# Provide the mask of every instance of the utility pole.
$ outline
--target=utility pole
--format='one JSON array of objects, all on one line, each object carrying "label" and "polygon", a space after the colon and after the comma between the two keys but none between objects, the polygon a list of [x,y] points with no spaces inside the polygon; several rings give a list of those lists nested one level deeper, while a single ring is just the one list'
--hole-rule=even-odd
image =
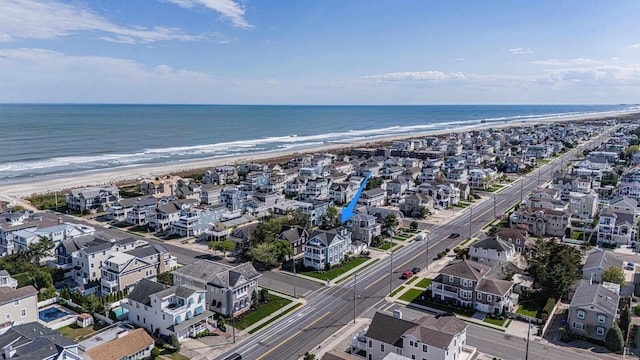
[{"label": "utility pole", "polygon": [[296,297],[297,299],[296,288],[296,263],[295,258],[292,257],[293,271],[294,282],[293,293],[294,297]]},{"label": "utility pole", "polygon": [[528,325],[528,329],[526,345],[525,360],[528,360],[529,346],[530,338],[531,320],[529,317]]},{"label": "utility pole", "polygon": [[496,195],[494,192],[493,197],[493,209],[494,221],[497,218],[496,213]]},{"label": "utility pole", "polygon": [[521,199],[520,203],[522,206],[523,200],[523,184],[525,180],[525,178],[526,177],[522,176],[521,181],[520,191]]},{"label": "utility pole", "polygon": [[470,211],[469,226],[469,239],[471,239],[472,235],[472,219],[473,207],[471,206],[469,206]]},{"label": "utility pole", "polygon": [[392,236],[394,235],[391,235],[390,240],[390,273],[389,282],[390,280],[389,289],[390,296],[393,291],[392,285],[393,277],[393,249]]},{"label": "utility pole", "polygon": [[427,233],[426,242],[426,261],[425,270],[429,271],[428,270],[429,262],[429,243],[430,233],[431,232]]},{"label": "utility pole", "polygon": [[353,307],[354,313],[353,313],[354,315],[353,322],[355,325],[356,321],[356,304],[357,296],[356,292],[357,286],[357,273],[354,273],[354,292],[353,297],[354,295],[354,302],[353,300],[354,305],[354,309]]}]

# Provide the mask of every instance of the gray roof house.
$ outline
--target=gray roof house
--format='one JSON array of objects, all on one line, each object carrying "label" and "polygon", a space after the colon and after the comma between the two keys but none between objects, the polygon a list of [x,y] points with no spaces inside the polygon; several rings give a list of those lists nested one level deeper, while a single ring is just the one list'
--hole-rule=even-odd
[{"label": "gray roof house", "polygon": [[576,290],[569,306],[568,319],[567,321],[572,332],[595,340],[604,341],[606,333],[613,324],[616,318],[619,300],[619,296],[613,292],[598,284],[590,284],[584,281]]},{"label": "gray roof house", "polygon": [[78,354],[78,344],[61,335],[57,330],[52,330],[44,326],[37,322],[31,322],[14,326],[0,336],[0,351],[4,358],[15,358],[31,360],[48,359],[57,359],[80,360],[84,358]]},{"label": "gray roof house", "polygon": [[623,266],[623,261],[617,259],[614,255],[609,252],[600,250],[592,253],[588,255],[585,263],[582,268],[582,278],[586,280],[591,280],[598,283],[601,283],[601,275],[604,270],[609,267],[612,266],[622,270]]},{"label": "gray roof house", "polygon": [[367,359],[380,359],[391,354],[401,355],[403,359],[432,359],[454,359],[454,353],[459,359],[462,352],[466,358],[472,358],[477,349],[466,345],[466,332],[468,325],[461,320],[453,316],[441,316],[437,317],[429,315],[414,321],[404,320],[399,312],[397,317],[378,311],[374,316],[370,325],[364,336],[364,344],[360,344],[361,350],[365,350]]},{"label": "gray roof house", "polygon": [[230,266],[206,260],[196,260],[196,261],[176,270],[172,271],[175,285],[186,284],[192,285],[199,288],[207,290],[206,295],[207,306],[211,310],[226,316],[233,314],[234,316],[249,310],[251,304],[253,292],[258,290],[258,283],[257,279],[261,276],[249,261],[236,266]]},{"label": "gray roof house", "polygon": [[471,245],[469,249],[469,255],[470,259],[478,262],[485,263],[490,266],[494,266],[498,264],[515,261],[518,254],[515,249],[515,245],[502,239],[497,236],[492,236],[476,242]]}]

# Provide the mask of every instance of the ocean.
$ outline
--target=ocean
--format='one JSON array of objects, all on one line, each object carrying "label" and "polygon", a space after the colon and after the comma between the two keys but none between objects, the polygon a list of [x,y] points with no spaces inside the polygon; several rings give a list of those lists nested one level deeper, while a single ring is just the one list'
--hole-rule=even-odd
[{"label": "ocean", "polygon": [[383,136],[487,125],[496,122],[530,121],[544,119],[559,119],[570,116],[640,109],[637,105],[524,105],[496,106],[489,105],[371,106],[265,106],[225,105],[83,105],[5,104],[0,106],[0,183],[24,182],[44,177],[65,175],[134,166],[173,163],[207,158],[291,149],[301,149],[329,142],[345,142],[378,138]]}]

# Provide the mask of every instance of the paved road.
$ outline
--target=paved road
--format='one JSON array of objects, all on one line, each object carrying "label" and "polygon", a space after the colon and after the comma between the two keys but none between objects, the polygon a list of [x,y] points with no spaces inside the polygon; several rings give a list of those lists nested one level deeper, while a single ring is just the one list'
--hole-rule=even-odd
[{"label": "paved road", "polygon": [[[453,248],[461,242],[460,238],[449,238],[450,233],[457,232],[466,236],[470,233],[475,234],[483,226],[494,219],[494,206],[496,214],[502,213],[544,182],[549,180],[553,171],[560,169],[561,161],[556,160],[525,176],[520,183],[506,189],[496,196],[496,200],[481,203],[466,209],[447,224],[430,227],[427,252],[427,241],[411,243],[389,258],[382,260],[357,274],[357,281],[355,285],[356,307],[354,311],[354,277],[340,284],[313,292],[307,298],[307,306],[285,317],[266,331],[259,332],[247,341],[227,353],[237,352],[250,359],[298,359],[307,351],[313,349],[323,340],[330,336],[338,329],[352,321],[355,316],[370,312],[375,309],[386,309],[390,307],[384,297],[394,288],[401,284],[400,273],[414,266],[424,266],[429,256],[447,248]],[[555,358],[556,352],[541,346],[534,349],[539,358]],[[601,137],[564,155],[565,159],[584,149],[602,141]],[[575,358],[575,354],[557,358]],[[492,345],[490,353],[497,351]]]}]

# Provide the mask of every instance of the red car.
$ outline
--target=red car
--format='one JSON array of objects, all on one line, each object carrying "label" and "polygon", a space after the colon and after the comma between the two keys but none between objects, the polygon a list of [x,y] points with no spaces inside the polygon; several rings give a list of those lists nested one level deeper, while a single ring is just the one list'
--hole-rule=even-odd
[{"label": "red car", "polygon": [[408,270],[406,271],[404,271],[401,277],[403,279],[407,279],[411,278],[414,274],[412,271]]}]

